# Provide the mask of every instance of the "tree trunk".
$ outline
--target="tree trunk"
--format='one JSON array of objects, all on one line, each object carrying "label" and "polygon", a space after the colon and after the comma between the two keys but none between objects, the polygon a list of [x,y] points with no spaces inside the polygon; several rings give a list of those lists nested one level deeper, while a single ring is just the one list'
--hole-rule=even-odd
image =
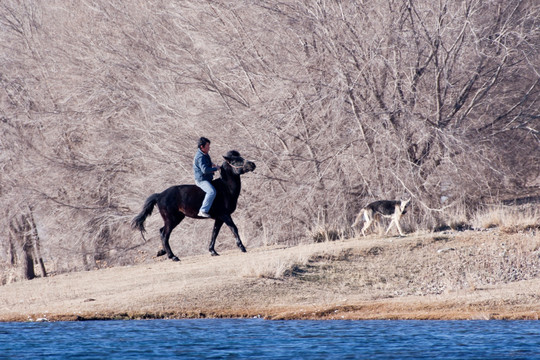
[{"label": "tree trunk", "polygon": [[42,277],[47,277],[47,274],[43,259],[41,255],[41,248],[40,239],[35,222],[33,214],[32,208],[29,208],[30,212],[28,218],[29,225],[32,232],[33,246],[35,254],[35,260],[40,266],[41,273]]}]

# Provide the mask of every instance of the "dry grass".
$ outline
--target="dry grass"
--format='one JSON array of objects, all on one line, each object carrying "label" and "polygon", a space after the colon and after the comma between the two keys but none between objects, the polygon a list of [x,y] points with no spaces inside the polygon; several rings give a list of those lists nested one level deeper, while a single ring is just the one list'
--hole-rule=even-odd
[{"label": "dry grass", "polygon": [[275,256],[263,259],[247,260],[239,270],[239,275],[246,277],[264,278],[273,279],[280,279],[290,273],[293,268],[304,266],[309,262],[312,253],[308,251],[309,252],[302,252],[294,254],[289,254],[286,256]]},{"label": "dry grass", "polygon": [[488,207],[485,211],[481,211],[476,214],[473,219],[473,227],[488,229],[498,227],[503,231],[509,233],[515,233],[521,231],[526,231],[540,228],[540,212],[538,207],[521,208],[498,205],[499,206]]},{"label": "dry grass", "polygon": [[508,237],[504,242],[493,241],[494,233],[477,233],[473,242],[456,241],[453,237],[444,236],[423,237],[404,246],[394,247],[374,246],[367,249],[348,249],[336,257],[323,257],[313,260],[306,272],[305,279],[329,283],[340,283],[363,292],[375,294],[382,297],[418,296],[435,295],[480,288],[491,285],[536,278],[540,274],[536,265],[540,254],[540,242],[538,236],[522,237]]},{"label": "dry grass", "polygon": [[467,210],[465,206],[456,206],[450,208],[446,214],[446,222],[452,230],[458,230],[463,229],[468,227],[469,221],[467,215]]},{"label": "dry grass", "polygon": [[61,275],[5,285],[0,290],[0,320],[25,320],[45,317],[50,320],[211,317],[236,317],[261,316],[271,319],[328,319],[332,318],[355,319],[445,319],[538,318],[540,303],[540,276],[537,265],[540,254],[540,234],[536,231],[510,234],[492,230],[412,235],[402,238],[374,236],[291,247],[249,249],[247,255],[236,250],[222,252],[221,257],[199,256],[186,257],[179,263],[158,259],[153,263]]}]

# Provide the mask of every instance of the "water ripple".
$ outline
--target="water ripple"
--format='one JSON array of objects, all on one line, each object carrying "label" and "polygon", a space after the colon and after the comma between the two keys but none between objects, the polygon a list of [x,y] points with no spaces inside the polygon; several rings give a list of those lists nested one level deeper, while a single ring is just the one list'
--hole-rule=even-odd
[{"label": "water ripple", "polygon": [[540,359],[540,322],[536,321],[266,321],[258,319],[244,320],[203,319],[194,320],[93,321],[83,322],[29,323],[0,323],[0,359],[152,359],[157,358],[210,359],[434,359]]}]

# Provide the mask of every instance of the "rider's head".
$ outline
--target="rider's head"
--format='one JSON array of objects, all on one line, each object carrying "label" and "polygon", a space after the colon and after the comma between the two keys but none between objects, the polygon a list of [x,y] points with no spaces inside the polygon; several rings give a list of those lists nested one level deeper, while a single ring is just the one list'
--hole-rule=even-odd
[{"label": "rider's head", "polygon": [[207,144],[212,142],[207,138],[205,137],[201,137],[198,141],[198,147],[200,150],[202,146],[203,147]]}]

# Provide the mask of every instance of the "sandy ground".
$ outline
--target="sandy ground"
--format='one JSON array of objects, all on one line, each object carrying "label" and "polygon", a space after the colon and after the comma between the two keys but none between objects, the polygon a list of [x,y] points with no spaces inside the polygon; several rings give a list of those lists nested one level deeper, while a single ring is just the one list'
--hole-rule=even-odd
[{"label": "sandy ground", "polygon": [[160,258],[146,264],[59,275],[0,286],[0,321],[174,318],[224,317],[261,317],[269,319],[538,319],[540,312],[540,235],[536,233],[506,235],[494,233],[468,232],[460,233],[411,235],[404,238],[384,238],[373,236],[286,248],[274,247],[251,249],[246,253],[235,251],[223,252],[219,258],[206,255],[182,258],[178,263]]}]

